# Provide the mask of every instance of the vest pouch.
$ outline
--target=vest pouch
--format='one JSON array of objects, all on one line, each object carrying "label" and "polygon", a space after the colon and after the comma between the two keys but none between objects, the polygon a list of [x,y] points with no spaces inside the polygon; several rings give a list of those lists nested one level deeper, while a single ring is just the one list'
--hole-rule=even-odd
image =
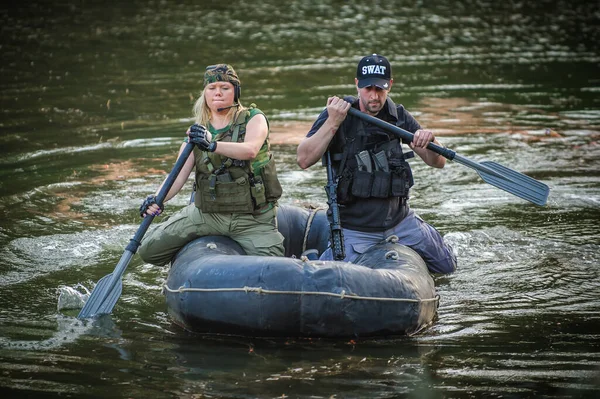
[{"label": "vest pouch", "polygon": [[339,204],[347,204],[351,203],[354,199],[351,192],[352,179],[352,175],[349,173],[343,173],[340,177],[337,184],[337,190],[336,192],[337,196],[337,200]]},{"label": "vest pouch", "polygon": [[373,172],[373,181],[371,193],[371,197],[382,198],[388,198],[390,194],[390,189],[391,173],[380,170]]},{"label": "vest pouch", "polygon": [[255,184],[250,186],[250,191],[253,198],[255,208],[258,208],[262,206],[266,203],[265,187],[260,179],[255,179]]},{"label": "vest pouch", "polygon": [[196,204],[203,212],[216,213],[253,213],[254,209],[249,182],[245,177],[240,177],[231,182],[216,181],[214,193],[217,199],[212,199],[209,179],[203,179],[199,181],[198,188],[196,195]]},{"label": "vest pouch", "polygon": [[282,187],[277,177],[276,163],[272,155],[273,154],[269,154],[269,162],[261,169],[260,174],[264,183],[265,187],[264,194],[267,202],[275,202],[282,196],[283,192]]},{"label": "vest pouch", "polygon": [[367,198],[371,196],[371,192],[373,181],[373,174],[369,172],[360,170],[356,170],[354,173],[354,176],[352,184],[352,194],[357,197],[362,198]]},{"label": "vest pouch", "polygon": [[408,197],[409,190],[413,183],[412,174],[409,167],[404,165],[401,165],[396,168],[393,171],[391,183],[391,195],[395,197]]}]

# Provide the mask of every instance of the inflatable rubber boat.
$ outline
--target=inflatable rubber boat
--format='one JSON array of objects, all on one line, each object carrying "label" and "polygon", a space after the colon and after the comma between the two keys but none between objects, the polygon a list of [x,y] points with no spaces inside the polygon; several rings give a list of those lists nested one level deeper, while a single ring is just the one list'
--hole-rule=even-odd
[{"label": "inflatable rubber boat", "polygon": [[432,323],[436,315],[439,301],[432,278],[424,262],[417,253],[405,246],[398,244],[393,236],[370,248],[352,263],[347,262],[310,260],[303,252],[322,253],[328,246],[329,226],[325,209],[312,209],[289,205],[279,206],[277,219],[279,228],[284,237],[285,257],[248,256],[236,242],[224,236],[204,236],[187,244],[173,259],[164,288],[168,310],[174,322],[189,331],[201,333],[272,337],[362,337],[410,335],[420,331]]}]

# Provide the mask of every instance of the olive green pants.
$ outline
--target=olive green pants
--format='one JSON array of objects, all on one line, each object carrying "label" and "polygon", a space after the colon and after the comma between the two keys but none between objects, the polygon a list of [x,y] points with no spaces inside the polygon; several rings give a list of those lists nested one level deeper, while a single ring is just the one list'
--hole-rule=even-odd
[{"label": "olive green pants", "polygon": [[160,266],[166,265],[178,251],[187,243],[199,237],[211,235],[227,236],[233,239],[245,250],[247,255],[278,256],[284,256],[283,236],[277,229],[276,207],[260,215],[220,213],[204,213],[192,203],[155,227],[143,238],[139,251],[141,258],[145,262]]}]

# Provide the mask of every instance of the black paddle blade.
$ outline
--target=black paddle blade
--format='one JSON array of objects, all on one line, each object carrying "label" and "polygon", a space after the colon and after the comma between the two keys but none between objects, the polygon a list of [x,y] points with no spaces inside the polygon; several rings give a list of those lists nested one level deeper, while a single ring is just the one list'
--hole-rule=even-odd
[{"label": "black paddle blade", "polygon": [[111,313],[122,292],[122,282],[120,278],[116,281],[111,289],[111,283],[114,275],[111,273],[100,279],[83,307],[77,317],[80,319],[92,317],[102,314],[107,314]]},{"label": "black paddle blade", "polygon": [[549,193],[549,186],[521,173],[515,171],[495,162],[485,161],[480,163],[499,175],[493,175],[477,168],[478,173],[484,181],[494,186],[517,196],[538,205],[542,206],[546,204]]}]

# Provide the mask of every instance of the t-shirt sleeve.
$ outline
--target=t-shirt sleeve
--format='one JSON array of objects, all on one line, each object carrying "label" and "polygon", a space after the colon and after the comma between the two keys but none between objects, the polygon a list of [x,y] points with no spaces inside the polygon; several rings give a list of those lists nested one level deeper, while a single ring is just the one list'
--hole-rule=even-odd
[{"label": "t-shirt sleeve", "polygon": [[[397,109],[398,115],[398,122],[399,120],[398,127],[399,127],[412,133],[414,133],[418,130],[422,128],[418,121],[400,104]],[[402,142],[408,144],[408,141],[402,138]]]},{"label": "t-shirt sleeve", "polygon": [[310,137],[316,133],[328,118],[328,113],[326,109],[321,112],[321,113],[317,118],[306,136],[306,137]]},{"label": "t-shirt sleeve", "polygon": [[398,112],[399,123],[399,127],[400,127],[414,134],[417,130],[421,129],[421,125],[417,121],[402,105],[399,105],[397,110]]}]

